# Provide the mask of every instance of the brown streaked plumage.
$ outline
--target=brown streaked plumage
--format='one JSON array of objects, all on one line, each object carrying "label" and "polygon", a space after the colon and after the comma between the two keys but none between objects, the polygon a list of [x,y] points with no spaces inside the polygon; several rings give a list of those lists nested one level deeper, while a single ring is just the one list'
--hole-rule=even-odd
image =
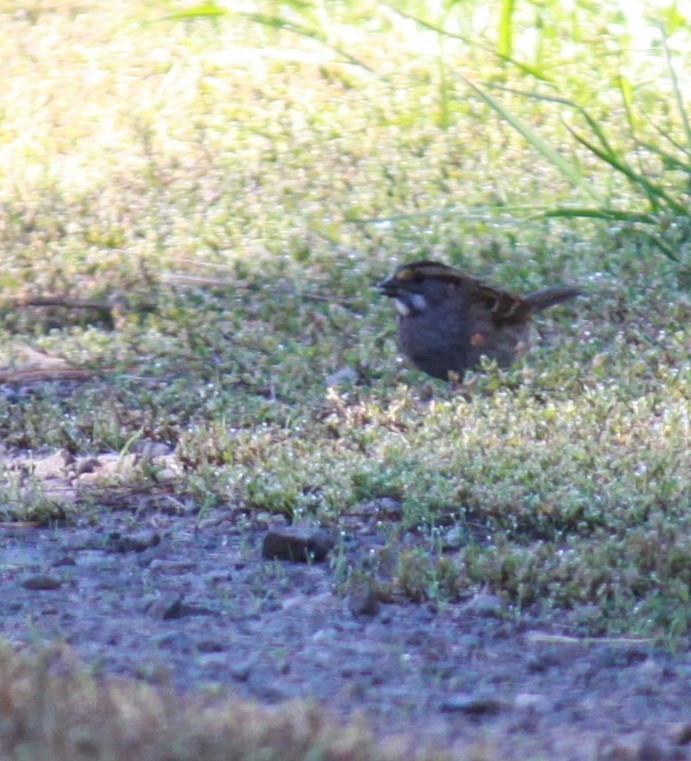
[{"label": "brown streaked plumage", "polygon": [[534,313],[579,295],[581,290],[568,286],[549,287],[521,297],[483,282],[448,265],[431,261],[418,261],[398,267],[392,275],[378,284],[380,292],[396,301],[398,340],[401,351],[418,369],[441,380],[462,379],[465,371],[478,365],[482,356],[495,359],[499,366],[507,366],[524,354],[530,343],[530,319]]}]

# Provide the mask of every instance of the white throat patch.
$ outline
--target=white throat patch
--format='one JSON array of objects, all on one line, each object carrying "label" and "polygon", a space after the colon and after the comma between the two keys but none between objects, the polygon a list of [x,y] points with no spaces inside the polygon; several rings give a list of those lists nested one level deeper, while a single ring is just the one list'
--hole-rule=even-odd
[{"label": "white throat patch", "polygon": [[395,298],[394,301],[397,312],[403,317],[407,317],[411,311],[404,301],[398,298]]},{"label": "white throat patch", "polygon": [[412,294],[406,301],[401,298],[394,298],[396,308],[400,316],[407,317],[413,313],[418,313],[424,311],[427,307],[427,303],[423,295],[419,294]]}]

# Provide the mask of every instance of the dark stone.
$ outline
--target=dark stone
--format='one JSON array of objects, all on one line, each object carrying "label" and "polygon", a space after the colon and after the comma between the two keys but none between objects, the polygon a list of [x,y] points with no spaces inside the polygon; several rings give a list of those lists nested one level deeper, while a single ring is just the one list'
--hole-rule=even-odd
[{"label": "dark stone", "polygon": [[181,617],[182,604],[184,596],[179,593],[166,599],[158,598],[147,602],[145,606],[146,612],[154,618],[161,620],[168,620]]},{"label": "dark stone", "polygon": [[278,559],[293,562],[319,562],[323,561],[335,544],[335,540],[329,532],[320,529],[309,533],[301,529],[289,528],[273,529],[268,531],[264,538],[262,549],[262,556],[266,559]]},{"label": "dark stone", "polygon": [[197,642],[197,650],[201,653],[218,653],[226,650],[226,645],[219,640],[213,639],[204,639]]},{"label": "dark stone", "polygon": [[670,736],[673,742],[678,745],[687,745],[691,744],[691,720],[686,722],[682,722],[673,726]]},{"label": "dark stone", "polygon": [[58,579],[48,575],[36,575],[23,580],[22,585],[25,589],[33,591],[46,590],[54,590],[59,589],[62,585]]},{"label": "dark stone", "polygon": [[380,603],[375,590],[370,587],[365,589],[355,591],[348,597],[348,605],[351,612],[354,616],[375,616],[379,613],[380,607]]},{"label": "dark stone", "polygon": [[441,708],[443,712],[461,712],[469,715],[478,716],[490,715],[498,713],[502,707],[502,703],[496,698],[489,696],[461,694],[449,695],[442,703]]},{"label": "dark stone", "polygon": [[178,594],[169,599],[158,599],[151,602],[146,606],[147,612],[152,616],[160,620],[171,620],[194,616],[203,616],[212,615],[216,612],[204,606],[189,604],[184,602],[184,595]]},{"label": "dark stone", "polygon": [[252,660],[244,660],[232,664],[230,668],[230,673],[235,680],[242,682],[246,682],[249,678],[254,664]]}]

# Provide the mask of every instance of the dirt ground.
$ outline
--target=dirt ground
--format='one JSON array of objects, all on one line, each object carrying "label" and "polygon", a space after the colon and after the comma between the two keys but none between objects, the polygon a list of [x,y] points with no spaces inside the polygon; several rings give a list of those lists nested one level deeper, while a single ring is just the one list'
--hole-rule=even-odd
[{"label": "dirt ground", "polygon": [[[599,759],[691,759],[691,652],[667,652],[648,641],[580,639],[577,620],[593,613],[585,609],[551,622],[511,613],[489,592],[455,604],[377,603],[338,594],[330,561],[310,564],[263,559],[262,546],[269,526],[286,527],[278,518],[221,508],[199,515],[196,507],[165,493],[136,502],[128,498],[53,528],[5,523],[1,527],[0,604],[2,611],[0,635],[23,649],[58,640],[66,642],[96,673],[119,674],[152,681],[168,678],[183,691],[211,685],[266,704],[307,697],[339,717],[360,712],[378,732],[409,734],[411,742],[435,745],[485,743],[503,759]],[[111,455],[84,464],[58,452],[31,465],[48,489],[67,493],[117,462]],[[377,521],[356,517],[341,528],[346,557],[376,551],[385,544]]]}]

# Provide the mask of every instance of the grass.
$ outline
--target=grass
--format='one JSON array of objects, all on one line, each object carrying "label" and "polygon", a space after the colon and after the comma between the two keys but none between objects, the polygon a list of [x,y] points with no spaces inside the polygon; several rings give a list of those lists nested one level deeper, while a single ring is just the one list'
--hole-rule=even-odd
[{"label": "grass", "polygon": [[[50,758],[59,761],[142,759],[197,759],[203,761],[305,761],[316,759],[327,761],[386,761],[399,758],[408,761],[444,761],[452,756],[442,751],[431,753],[411,751],[400,738],[377,743],[360,720],[340,727],[313,705],[298,702],[272,710],[210,693],[182,699],[171,688],[114,680],[98,684],[73,662],[68,652],[56,646],[31,659],[18,657],[4,648],[0,654],[0,702],[3,718],[0,746],[4,758],[27,760]],[[488,756],[471,751],[464,757],[471,761],[481,761]]]},{"label": "grass", "polygon": [[[514,607],[548,616],[587,604],[599,607],[590,633],[646,634],[683,647],[689,635],[691,495],[688,248],[683,229],[658,230],[677,260],[662,257],[653,239],[623,220],[545,218],[544,209],[584,208],[593,195],[539,153],[466,82],[500,82],[501,107],[562,153],[604,205],[634,213],[641,198],[625,177],[573,140],[553,99],[523,97],[525,69],[506,64],[509,52],[581,105],[610,137],[631,121],[620,102],[620,66],[646,86],[637,89],[641,111],[659,120],[667,136],[684,135],[683,115],[673,104],[681,84],[665,90],[665,52],[652,44],[639,56],[627,34],[569,38],[569,18],[552,18],[530,47],[531,19],[502,15],[501,56],[491,50],[492,25],[468,4],[443,23],[475,29],[473,46],[379,6],[371,15],[363,6],[328,6],[294,26],[241,15],[173,18],[181,4],[128,1],[106,7],[96,3],[0,4],[6,84],[0,103],[1,364],[11,366],[25,347],[63,357],[94,376],[67,397],[46,384],[19,402],[0,402],[0,435],[8,456],[0,468],[3,520],[15,520],[94,510],[99,492],[61,503],[11,468],[10,452],[127,452],[135,440],[166,442],[176,463],[165,487],[207,509],[229,503],[332,523],[356,504],[387,496],[400,504],[402,519],[391,526],[392,542],[403,532],[416,532],[422,549],[399,551],[392,578],[381,579],[382,593],[451,600],[488,586]],[[370,288],[398,262],[424,257],[444,259],[520,292],[557,282],[581,283],[589,295],[540,319],[544,342],[516,369],[473,374],[460,395],[402,365],[396,360],[391,309]],[[112,312],[24,306],[29,296],[57,295],[104,301]],[[155,490],[162,478],[154,460],[119,475],[117,489]],[[602,89],[588,87],[591,57],[618,42],[620,55],[604,55]],[[682,19],[668,43],[675,65],[682,66],[689,22]],[[465,539],[456,553],[439,552],[439,531],[454,524]],[[637,149],[621,139],[615,149],[635,162]],[[345,367],[345,382],[329,387],[326,380]],[[616,23],[617,11],[605,7],[601,23]]]}]

